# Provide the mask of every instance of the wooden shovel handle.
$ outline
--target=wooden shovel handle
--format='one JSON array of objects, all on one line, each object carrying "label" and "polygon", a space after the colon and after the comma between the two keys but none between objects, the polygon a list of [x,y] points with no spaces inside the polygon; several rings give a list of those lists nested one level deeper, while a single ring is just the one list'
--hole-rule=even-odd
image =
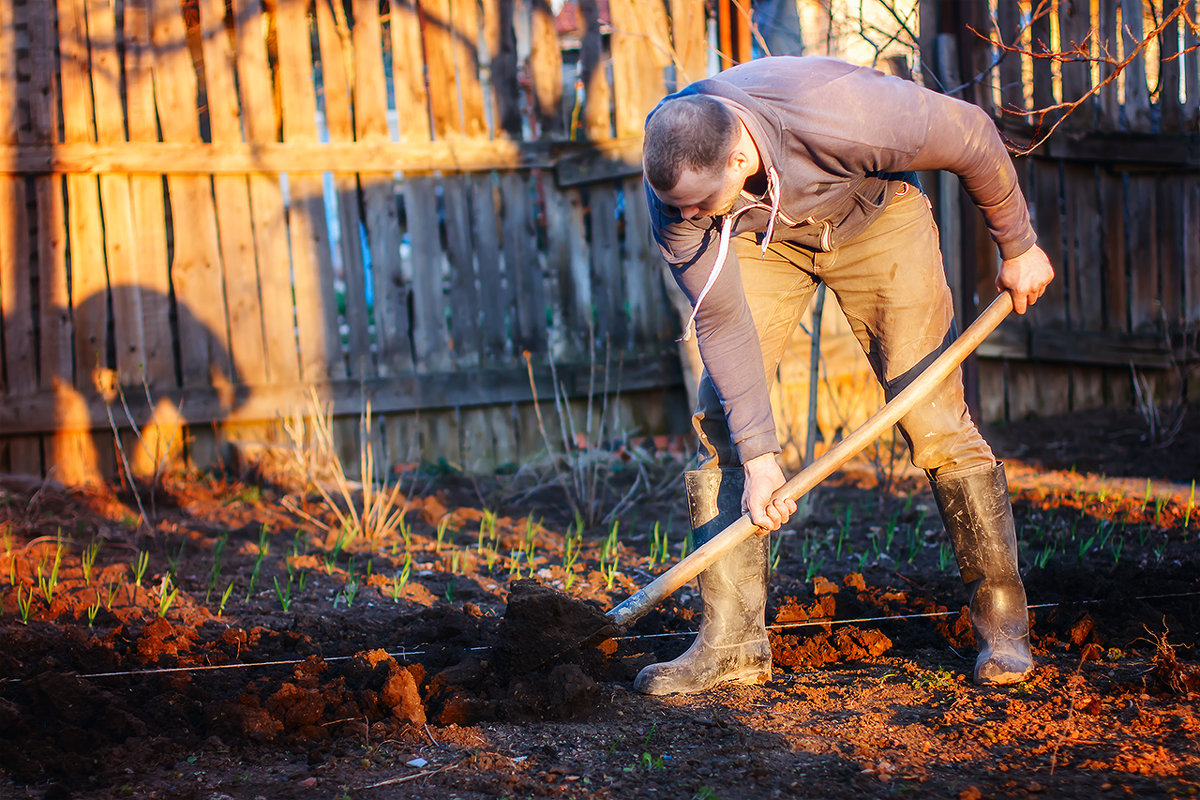
[{"label": "wooden shovel handle", "polygon": [[[904,389],[875,413],[861,426],[784,484],[775,494],[776,498],[799,499],[893,425],[953,372],[1008,315],[1013,308],[1011,296],[1003,291],[959,337]],[[607,617],[616,625],[624,627],[640,618],[663,599],[685,584],[758,529],[751,521],[745,514],[646,586],[607,613]]]}]

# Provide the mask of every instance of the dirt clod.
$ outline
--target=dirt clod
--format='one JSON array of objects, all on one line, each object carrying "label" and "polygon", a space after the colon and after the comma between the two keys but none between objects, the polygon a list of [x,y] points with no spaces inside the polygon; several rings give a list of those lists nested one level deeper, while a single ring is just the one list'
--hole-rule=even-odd
[{"label": "dirt clod", "polygon": [[519,674],[548,665],[562,655],[604,631],[615,631],[610,621],[597,606],[570,597],[562,592],[529,579],[523,579],[512,584],[504,617],[500,626],[496,655],[498,669]]}]

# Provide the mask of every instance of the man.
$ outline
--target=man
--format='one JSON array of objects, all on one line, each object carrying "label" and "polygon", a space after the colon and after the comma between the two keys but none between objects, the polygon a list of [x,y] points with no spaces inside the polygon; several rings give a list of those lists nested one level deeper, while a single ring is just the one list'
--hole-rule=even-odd
[{"label": "man", "polygon": [[[705,369],[693,422],[700,441],[703,465],[684,475],[696,542],[705,541],[746,510],[761,531],[699,577],[704,610],[699,633],[689,650],[672,662],[645,667],[634,687],[649,694],[702,691],[726,681],[755,682],[771,677],[771,656],[765,628],[768,537],[796,511],[795,501],[770,498],[784,482],[768,389],[787,341],[820,280],[834,292],[889,399],[901,390],[952,341],[952,306],[929,204],[915,184],[915,171],[944,169],[955,173],[981,212],[1002,256],[996,287],[1011,294],[1018,314],[1042,295],[1054,272],[1037,242],[1012,164],[994,126],[981,109],[899,79],[826,57],[781,57],[752,60],[665,98],[647,118],[643,161],[653,233],[674,276],[694,307],[684,336],[696,335]],[[971,617],[980,651],[973,676],[978,683],[1011,683],[1025,679],[1032,669],[1025,594],[1017,569],[1015,533],[1005,474],[969,417],[958,371],[898,423],[915,465],[927,472],[969,594]]]}]

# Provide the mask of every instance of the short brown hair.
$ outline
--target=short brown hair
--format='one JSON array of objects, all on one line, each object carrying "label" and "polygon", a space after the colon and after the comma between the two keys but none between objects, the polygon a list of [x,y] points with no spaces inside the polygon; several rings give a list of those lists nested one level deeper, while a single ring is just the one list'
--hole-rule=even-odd
[{"label": "short brown hair", "polygon": [[655,189],[670,190],[675,186],[684,167],[701,172],[709,172],[722,166],[735,144],[738,134],[738,119],[734,112],[716,99],[705,95],[695,94],[667,99],[647,119],[643,149],[643,159],[646,178]]}]

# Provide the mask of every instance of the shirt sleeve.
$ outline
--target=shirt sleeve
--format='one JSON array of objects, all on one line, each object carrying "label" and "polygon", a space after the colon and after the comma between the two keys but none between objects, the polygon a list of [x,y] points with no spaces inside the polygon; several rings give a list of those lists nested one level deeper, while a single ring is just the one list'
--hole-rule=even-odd
[{"label": "shirt sleeve", "polygon": [[[696,336],[702,360],[724,408],[732,440],[742,463],[763,454],[780,452],[758,336],[742,286],[738,257],[731,247],[724,265],[696,315]],[[682,220],[672,207],[663,205],[647,184],[646,193],[655,238],[676,282],[694,306],[698,297],[714,268],[721,218],[706,218],[700,221]]]}]

